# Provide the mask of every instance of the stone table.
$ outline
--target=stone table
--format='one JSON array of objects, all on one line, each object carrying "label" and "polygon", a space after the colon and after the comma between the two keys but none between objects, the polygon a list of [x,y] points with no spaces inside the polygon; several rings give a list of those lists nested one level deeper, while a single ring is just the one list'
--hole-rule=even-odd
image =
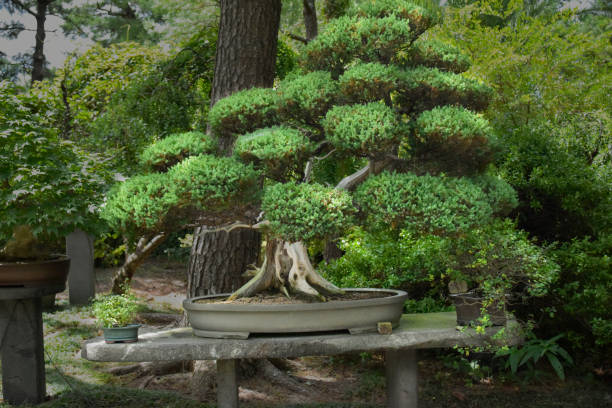
[{"label": "stone table", "polygon": [[[387,407],[400,408],[417,408],[417,349],[485,345],[499,331],[500,327],[488,328],[484,334],[478,334],[472,329],[457,330],[455,312],[444,313],[403,314],[399,325],[391,334],[383,335],[376,333],[361,334],[335,333],[275,335],[253,335],[248,339],[208,339],[194,336],[191,327],[151,332],[140,335],[137,343],[107,344],[100,337],[84,343],[81,353],[82,357],[93,361],[128,362],[196,360],[217,360],[217,400],[219,408],[238,408],[238,392],[236,369],[240,358],[279,358],[321,355],[334,355],[352,352],[375,351],[384,350],[386,355]],[[521,341],[517,323],[510,320],[506,329],[505,343],[515,344]]]},{"label": "stone table", "polygon": [[64,290],[66,285],[59,284],[40,287],[0,287],[0,349],[2,356],[2,375],[3,395],[5,400],[12,404],[39,403],[43,401],[46,395],[42,309],[42,296],[53,294]]}]

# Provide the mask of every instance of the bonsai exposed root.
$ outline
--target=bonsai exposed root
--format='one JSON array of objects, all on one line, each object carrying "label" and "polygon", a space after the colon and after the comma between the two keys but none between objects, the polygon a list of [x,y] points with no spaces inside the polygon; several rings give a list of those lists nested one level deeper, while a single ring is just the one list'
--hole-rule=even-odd
[{"label": "bonsai exposed root", "polygon": [[247,297],[268,289],[275,287],[279,289],[288,296],[292,293],[299,293],[325,300],[324,295],[333,294],[340,294],[344,292],[320,276],[310,262],[306,248],[302,242],[291,243],[278,240],[270,240],[267,245],[265,258],[263,264],[253,278],[230,296],[229,301],[241,297]]}]

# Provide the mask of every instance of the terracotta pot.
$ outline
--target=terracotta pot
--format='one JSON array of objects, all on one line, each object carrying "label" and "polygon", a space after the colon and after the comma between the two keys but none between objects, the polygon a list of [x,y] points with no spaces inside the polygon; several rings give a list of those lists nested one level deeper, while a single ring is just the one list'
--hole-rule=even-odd
[{"label": "terracotta pot", "polygon": [[347,291],[384,293],[388,296],[367,299],[296,304],[251,304],[229,303],[197,303],[201,299],[227,298],[229,294],[204,296],[184,300],[183,305],[195,335],[203,337],[224,338],[248,338],[251,333],[297,333],[348,330],[352,334],[376,331],[378,322],[390,322],[395,328],[399,323],[407,293],[399,290],[385,289],[343,289]]},{"label": "terracotta pot", "polygon": [[66,279],[69,271],[70,261],[68,257],[62,256],[55,259],[42,261],[20,262],[0,262],[0,286],[5,287],[33,287],[53,285],[61,285],[65,286]]},{"label": "terracotta pot", "polygon": [[[457,318],[457,325],[465,326],[476,322],[481,316],[481,312],[483,305],[483,298],[472,292],[452,294],[450,296],[453,301],[456,308]],[[496,301],[485,309],[490,316],[491,324],[502,326],[506,324],[505,307],[500,307],[498,303]]]}]

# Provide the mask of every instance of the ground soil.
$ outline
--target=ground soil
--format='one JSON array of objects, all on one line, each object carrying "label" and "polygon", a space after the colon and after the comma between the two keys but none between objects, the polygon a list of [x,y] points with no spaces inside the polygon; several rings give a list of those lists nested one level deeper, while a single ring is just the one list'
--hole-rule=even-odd
[{"label": "ground soil", "polygon": [[[528,385],[515,380],[508,380],[508,374],[502,373],[477,378],[448,364],[449,352],[424,352],[419,363],[419,395],[421,408],[436,407],[523,407],[612,407],[612,395],[610,380],[585,371],[569,372],[567,381],[563,382],[550,375],[543,375],[544,381]],[[323,404],[344,403],[351,407],[383,407],[385,399],[384,357],[382,352],[325,357],[306,357],[272,361],[297,386],[293,387],[278,384],[252,370],[244,370],[239,391],[241,407],[287,407],[295,404],[318,403]],[[162,260],[155,260],[147,263],[138,270],[132,284],[133,292],[167,314],[172,313],[181,314],[181,304],[186,292],[186,271],[183,265]],[[191,381],[192,373],[185,367],[184,371],[163,375],[142,375],[134,373],[117,376],[118,383],[136,388],[174,391],[185,397],[197,398],[212,403],[216,399],[213,391],[204,396],[192,390]],[[109,290],[113,269],[97,269],[96,274],[96,288],[98,294]],[[172,326],[163,318],[161,323],[153,318],[145,322],[145,329]],[[121,364],[105,363],[103,370],[109,370]]]},{"label": "ground soil", "polygon": [[[240,298],[231,301],[224,298],[220,299],[201,299],[195,302],[198,303],[217,303],[224,304],[228,303],[241,304],[303,304],[321,302],[317,299],[312,297],[302,296],[294,296],[288,299],[285,295],[278,293],[264,292],[253,296]],[[334,295],[326,296],[326,301],[344,301],[368,299],[381,298],[389,296],[389,293],[371,292],[347,292],[341,295]]]}]

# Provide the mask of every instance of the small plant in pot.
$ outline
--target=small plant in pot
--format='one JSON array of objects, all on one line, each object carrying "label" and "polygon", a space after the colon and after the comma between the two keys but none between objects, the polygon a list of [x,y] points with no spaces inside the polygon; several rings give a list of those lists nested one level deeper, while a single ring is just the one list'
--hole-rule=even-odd
[{"label": "small plant in pot", "polygon": [[134,320],[139,307],[136,298],[132,295],[126,293],[121,295],[109,295],[97,298],[93,305],[93,313],[103,331],[106,343],[130,342],[136,342],[138,339],[138,330],[141,324],[135,324]]},{"label": "small plant in pot", "polygon": [[61,252],[63,238],[77,228],[89,231],[96,228],[98,220],[96,203],[101,202],[103,189],[108,179],[101,176],[101,160],[79,150],[73,143],[61,139],[56,130],[47,123],[44,98],[28,94],[21,94],[16,86],[6,82],[0,82],[0,286],[31,286],[51,284],[64,285],[69,263],[67,259],[54,254]]},{"label": "small plant in pot", "polygon": [[529,298],[546,294],[548,285],[557,277],[558,265],[546,258],[544,251],[529,240],[525,232],[516,229],[512,223],[506,220],[497,222],[478,228],[459,238],[455,242],[456,269],[452,273],[453,280],[449,283],[449,291],[457,311],[457,321],[459,325],[477,324],[482,325],[504,325],[506,321],[506,311]]}]

